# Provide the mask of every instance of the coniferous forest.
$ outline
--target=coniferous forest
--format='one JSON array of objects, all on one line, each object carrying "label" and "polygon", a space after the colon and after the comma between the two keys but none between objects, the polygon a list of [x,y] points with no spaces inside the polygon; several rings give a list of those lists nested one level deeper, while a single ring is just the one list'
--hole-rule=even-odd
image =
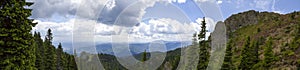
[{"label": "coniferous forest", "polygon": [[[287,14],[281,14],[270,12],[261,12],[250,10],[251,11],[242,12],[231,16],[221,23],[225,24],[227,31],[226,33],[228,38],[226,46],[226,50],[224,60],[220,68],[216,69],[227,70],[300,70],[300,12],[295,11]],[[65,52],[61,43],[57,45],[53,45],[53,33],[51,29],[47,30],[45,37],[42,37],[41,32],[32,31],[32,28],[40,23],[33,23],[34,19],[30,19],[31,13],[32,10],[23,6],[30,6],[34,3],[29,2],[25,2],[25,0],[5,0],[0,2],[0,70],[91,70],[100,66],[93,65],[97,63],[89,60],[98,57],[105,69],[110,70],[128,70],[120,64],[114,55],[101,53],[95,54],[84,52],[80,52],[81,55]],[[211,54],[219,49],[211,45],[212,40],[210,35],[206,40],[206,28],[207,24],[204,17],[201,26],[201,31],[193,35],[192,44],[184,47],[168,51],[165,59],[162,64],[156,70],[175,70],[179,67],[180,59],[185,58],[190,58],[190,56],[196,56],[192,53],[184,53],[188,55],[181,58],[182,50],[193,51],[197,51],[199,59],[196,69],[201,70],[209,69],[208,65]],[[146,51],[133,56],[142,62],[147,61],[152,55]],[[195,62],[193,61],[188,61],[182,65],[182,70],[189,70],[189,62]],[[199,47],[199,49],[194,49],[195,47]],[[158,54],[163,52],[154,52]],[[88,56],[82,56],[84,55],[90,55]],[[77,60],[81,62],[76,62]]]}]

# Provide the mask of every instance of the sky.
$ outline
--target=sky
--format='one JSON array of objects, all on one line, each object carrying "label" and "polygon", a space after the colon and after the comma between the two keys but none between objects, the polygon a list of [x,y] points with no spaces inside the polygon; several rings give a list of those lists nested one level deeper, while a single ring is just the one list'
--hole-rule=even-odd
[{"label": "sky", "polygon": [[84,44],[85,43],[95,44],[108,43],[117,43],[121,42],[138,43],[144,43],[151,42],[159,40],[166,41],[191,41],[193,33],[199,32],[200,28],[201,21],[203,21],[203,17],[207,17],[204,19],[207,23],[207,28],[208,32],[207,36],[213,31],[217,21],[223,21],[227,18],[233,14],[236,14],[240,12],[251,10],[274,12],[284,14],[291,12],[300,10],[300,0],[26,0],[35,3],[29,8],[33,9],[31,18],[34,19],[34,22],[38,22],[38,25],[33,28],[33,31],[41,32],[44,37],[48,28],[52,29],[54,36],[53,43],[56,45],[61,42],[64,46],[68,46],[73,42]]}]

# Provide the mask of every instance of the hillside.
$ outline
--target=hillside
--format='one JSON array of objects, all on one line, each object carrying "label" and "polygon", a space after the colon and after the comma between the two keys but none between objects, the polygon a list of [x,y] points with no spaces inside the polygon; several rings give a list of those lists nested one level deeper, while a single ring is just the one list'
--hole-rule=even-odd
[{"label": "hillside", "polygon": [[[294,70],[299,68],[300,62],[300,25],[300,12],[295,12],[287,14],[280,14],[269,12],[257,12],[252,10],[244,12],[233,15],[224,21],[227,28],[227,36],[229,37],[229,41],[226,48],[230,48],[233,50],[226,50],[228,55],[228,52],[232,53],[231,60],[226,62],[231,62],[235,66],[231,68],[240,68],[244,61],[245,62],[252,68],[256,68],[279,69],[290,69]],[[253,61],[252,65],[249,63],[252,57],[253,57],[254,61]],[[244,55],[247,56],[245,60],[242,60]],[[271,52],[268,52],[268,47],[270,47]],[[248,53],[255,54],[250,56]],[[267,60],[271,58],[273,60]]]},{"label": "hillside", "polygon": [[[226,27],[227,33],[227,37],[223,39],[227,39],[226,50],[224,61],[221,70],[230,70],[237,69],[248,70],[252,69],[257,70],[265,70],[276,69],[274,70],[282,69],[295,70],[299,69],[300,65],[300,12],[295,12],[287,14],[280,14],[269,12],[258,12],[252,10],[244,12],[233,15],[224,21]],[[180,59],[189,59],[194,58],[190,56],[196,56],[195,53],[183,53],[180,51],[184,50],[185,52],[194,51],[199,51],[196,47],[200,47],[196,42],[191,45],[183,48],[179,48],[174,50],[168,51],[165,59],[163,63],[157,70],[174,70],[178,68],[181,69],[187,69],[191,68],[193,61],[185,60],[187,63],[183,62],[180,67]],[[110,69],[127,70],[123,66],[118,63],[115,56],[108,54],[98,54],[102,64],[105,69]],[[217,27],[215,31],[207,42],[208,43],[218,43],[226,40],[221,39],[222,35],[218,34],[225,34],[222,27],[223,23],[218,21]],[[219,50],[225,47],[212,47],[211,50],[213,50],[211,54],[218,55],[210,58],[220,58],[223,60],[222,56],[225,54]],[[219,67],[217,63],[223,61],[210,61],[213,65],[213,69],[220,69],[215,67]],[[142,60],[142,53],[134,55],[138,60]],[[80,55],[78,60],[87,60],[86,58],[82,58]],[[151,54],[147,53],[146,58],[150,58]],[[211,44],[208,46],[215,46],[218,44]],[[97,66],[90,65],[91,66],[86,66],[92,68]],[[92,56],[87,59],[91,59],[96,56]],[[186,55],[181,58],[182,53]],[[84,65],[86,63],[78,63]],[[157,58],[153,57],[156,59],[160,59],[162,58]],[[88,61],[87,61],[87,63],[93,63]],[[158,54],[161,52],[157,52]]]}]

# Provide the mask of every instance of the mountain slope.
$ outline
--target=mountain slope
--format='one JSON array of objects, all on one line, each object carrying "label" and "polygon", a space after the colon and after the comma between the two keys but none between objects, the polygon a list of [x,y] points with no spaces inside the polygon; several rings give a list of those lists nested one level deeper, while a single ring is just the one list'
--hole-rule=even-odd
[{"label": "mountain slope", "polygon": [[[232,60],[235,69],[236,68],[240,67],[241,62],[242,63],[246,61],[241,60],[241,59],[244,54],[251,53],[249,52],[242,52],[246,50],[245,48],[258,47],[253,51],[258,53],[258,61],[256,61],[256,66],[253,66],[253,68],[261,68],[266,67],[261,65],[266,64],[271,66],[267,68],[274,69],[297,69],[297,65],[299,68],[300,62],[299,64],[300,54],[300,12],[295,12],[287,14],[280,14],[269,12],[257,12],[252,10],[244,12],[233,15],[224,21],[227,27],[227,35],[232,42],[228,43],[227,49],[228,47],[232,47],[231,53],[233,53]],[[271,47],[272,52],[271,52],[274,57],[270,57],[275,60],[273,60],[269,63],[265,63],[265,53],[266,48],[269,44]],[[246,40],[248,37],[250,38],[249,43],[250,46],[245,45],[247,44]],[[266,43],[269,41],[271,44]],[[250,58],[251,56],[247,57],[245,58]],[[245,62],[249,62],[251,61],[247,61]]]}]

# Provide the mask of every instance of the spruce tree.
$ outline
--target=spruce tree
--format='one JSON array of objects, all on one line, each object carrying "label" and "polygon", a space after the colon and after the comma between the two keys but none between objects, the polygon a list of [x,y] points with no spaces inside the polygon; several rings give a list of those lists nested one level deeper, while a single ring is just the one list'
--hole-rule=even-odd
[{"label": "spruce tree", "polygon": [[207,29],[206,31],[206,26],[205,17],[203,17],[203,20],[201,26],[201,30],[199,34],[198,35],[198,39],[200,40],[199,45],[200,49],[199,52],[200,50],[199,55],[199,63],[197,67],[197,69],[206,69],[208,65],[209,55],[207,42],[205,40],[206,33]]},{"label": "spruce tree", "polygon": [[57,65],[56,61],[57,57],[56,54],[56,50],[54,46],[52,45],[52,41],[53,37],[52,36],[51,29],[48,29],[47,34],[45,38],[45,40],[44,45],[46,50],[45,51],[45,58],[46,56],[45,65],[46,67],[44,68],[54,70],[56,69],[56,63]]},{"label": "spruce tree", "polygon": [[241,55],[241,62],[239,66],[239,69],[246,70],[252,69],[257,62],[258,64],[258,55],[255,53],[259,52],[254,49],[256,49],[256,45],[255,47],[252,42],[252,45],[250,42],[250,38],[249,35],[246,39],[246,41],[245,41]]},{"label": "spruce tree", "polygon": [[31,9],[25,8],[25,6],[31,6],[33,3],[26,2],[25,0],[1,0],[0,3],[0,53],[0,70],[23,70],[27,69],[28,70],[32,70],[36,69],[35,66],[35,48],[34,50],[35,43],[33,37],[34,36],[30,33],[32,29],[36,24],[31,22],[34,20],[27,18],[31,16]]},{"label": "spruce tree", "polygon": [[70,59],[69,63],[68,68],[70,70],[78,70],[75,58],[77,57],[73,55],[69,55],[69,61]]},{"label": "spruce tree", "polygon": [[144,52],[142,54],[142,62],[145,62],[147,59],[147,53],[145,49]]},{"label": "spruce tree", "polygon": [[37,34],[35,31],[34,37],[36,45],[36,49],[35,47],[36,51],[36,54],[35,52],[36,58],[36,63],[35,64],[37,69],[40,70],[45,70],[45,66],[44,63],[45,63],[44,59],[45,61],[44,52],[43,39],[42,41],[41,36],[39,32]]},{"label": "spruce tree", "polygon": [[68,61],[69,59],[68,64],[68,69],[71,70],[78,70],[80,68],[77,68],[77,66],[75,58],[78,59],[77,52],[76,54],[76,49],[72,50],[75,52],[71,55],[68,55]]},{"label": "spruce tree", "polygon": [[266,45],[265,49],[264,50],[264,62],[265,64],[264,66],[267,70],[271,65],[271,64],[274,59],[274,55],[272,49],[274,48],[272,46],[273,42],[272,44],[272,39],[273,38],[269,37],[267,42]]},{"label": "spruce tree", "polygon": [[56,51],[57,51],[57,70],[67,70],[63,67],[66,67],[65,64],[66,61],[65,56],[61,43],[59,43],[58,47]]},{"label": "spruce tree", "polygon": [[221,68],[221,70],[229,70],[235,68],[232,66],[234,66],[232,62],[232,46],[233,48],[232,44],[232,40],[230,40],[227,45],[226,48],[227,46],[225,56],[223,64]]}]

